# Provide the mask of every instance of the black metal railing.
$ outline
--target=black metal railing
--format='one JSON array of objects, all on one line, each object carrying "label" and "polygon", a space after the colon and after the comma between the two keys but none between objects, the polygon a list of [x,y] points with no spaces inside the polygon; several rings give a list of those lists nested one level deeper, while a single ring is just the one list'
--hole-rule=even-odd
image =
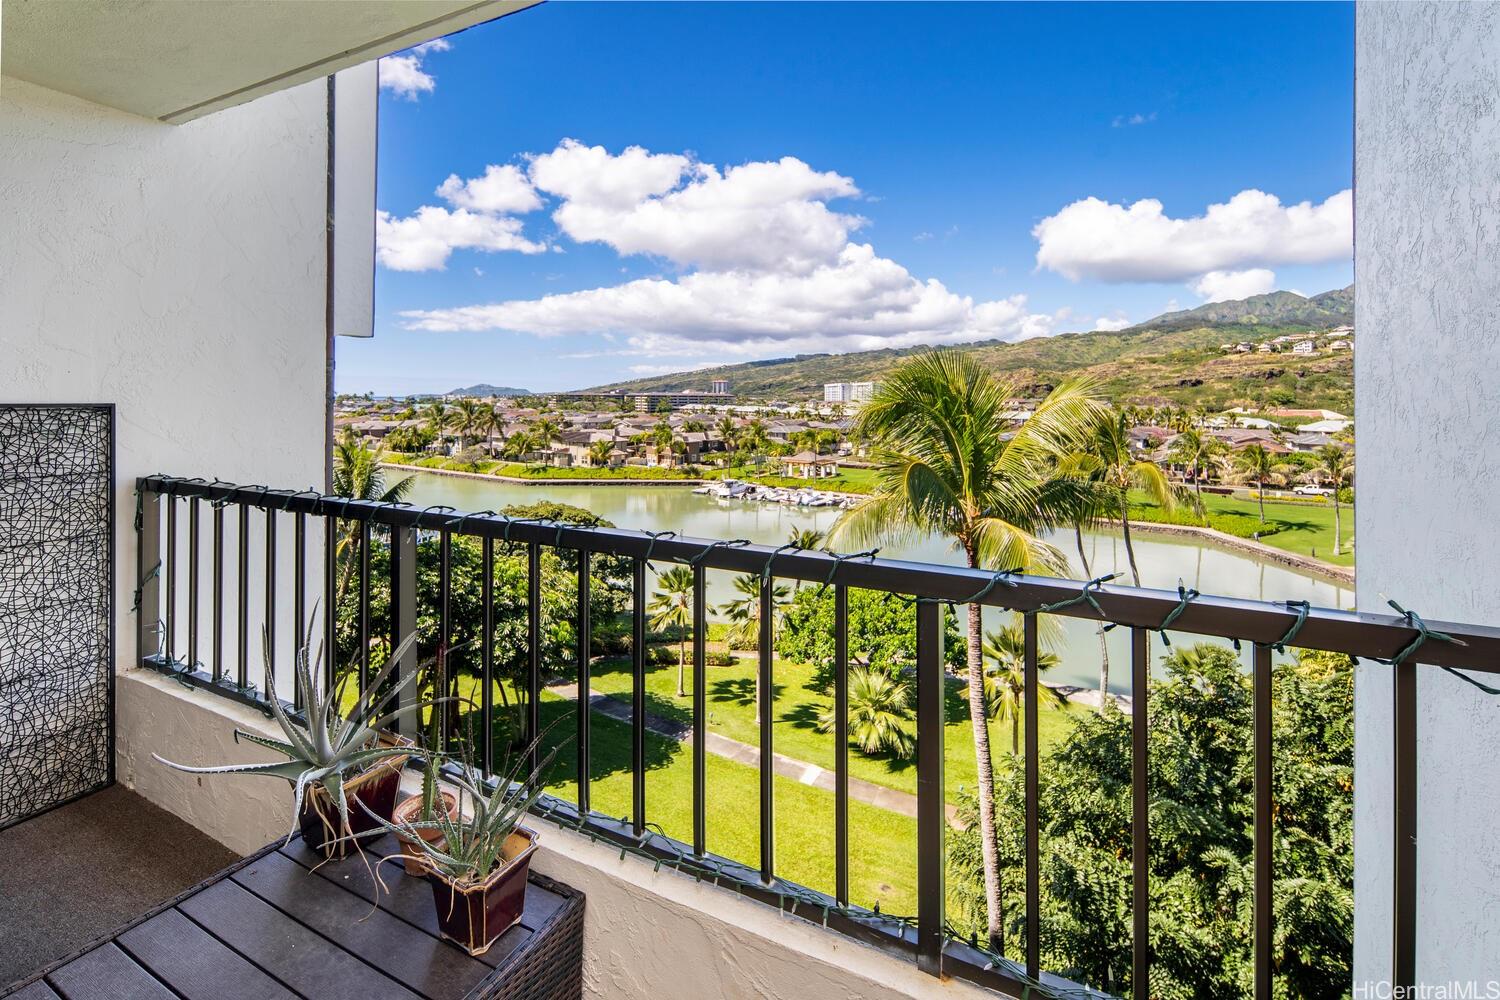
[{"label": "black metal railing", "polygon": [[[324,520],[323,607],[334,602],[339,524],[351,525],[361,542],[355,566],[359,677],[370,673],[371,531],[388,536],[391,641],[414,630],[417,618],[417,531],[435,533],[440,541],[440,642],[449,638],[450,544],[455,534],[479,539],[483,555],[480,758],[493,773],[494,561],[496,544],[524,547],[527,557],[526,737],[541,732],[541,554],[545,548],[574,552],[579,596],[577,622],[576,802],[546,798],[539,811],[578,830],[910,957],[929,974],[958,976],[1012,993],[1069,991],[1040,968],[1040,848],[1038,720],[1038,623],[1049,614],[1117,624],[1130,630],[1132,750],[1133,998],[1146,1000],[1152,959],[1149,940],[1148,636],[1165,629],[1252,644],[1254,998],[1272,997],[1272,650],[1295,632],[1297,647],[1334,651],[1391,664],[1394,700],[1393,986],[1414,986],[1416,895],[1416,676],[1419,665],[1500,673],[1500,629],[1423,621],[1415,615],[1379,615],[1021,575],[806,550],[450,511],[157,475],[139,479],[138,643],[141,663],[250,705],[261,701],[248,676],[251,511],[263,514],[263,621],[274,629],[278,589],[276,524],[289,517],[293,526],[293,599],[297,623],[307,614],[309,518]],[[1020,611],[1024,622],[1025,961],[996,959],[945,932],[943,606],[971,603]],[[853,587],[902,595],[916,602],[917,798],[916,918],[894,918],[849,905],[848,591]],[[773,805],[774,749],[770,586],[775,577],[833,587],[835,622],[835,893],[830,896],[790,883],[777,874]],[[706,587],[708,569],[762,577],[758,671],[760,708],[760,854],[758,867],[711,855],[706,848]],[[645,779],[646,573],[652,562],[689,565],[693,575],[692,844],[679,842],[650,827]],[[628,563],[632,606],[631,815],[623,821],[590,811],[590,561],[608,558]],[[202,664],[199,657],[199,506],[212,506],[212,659]],[[225,510],[237,511],[236,625],[225,627]],[[188,508],[187,626],[178,621],[178,507]],[[232,672],[225,658],[224,637],[231,632],[238,638]],[[334,648],[334,615],[325,614],[327,648]],[[177,656],[177,632],[186,631],[186,658]]]}]

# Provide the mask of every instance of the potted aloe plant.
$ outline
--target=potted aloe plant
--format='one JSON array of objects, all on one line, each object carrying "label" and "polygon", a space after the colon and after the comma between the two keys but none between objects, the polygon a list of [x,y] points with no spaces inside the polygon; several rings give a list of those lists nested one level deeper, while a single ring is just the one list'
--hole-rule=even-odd
[{"label": "potted aloe plant", "polygon": [[[402,856],[406,873],[413,876],[424,876],[427,870],[415,841],[419,839],[441,846],[443,834],[433,825],[439,807],[449,820],[456,820],[459,814],[457,797],[438,786],[438,773],[443,757],[434,753],[425,753],[423,757],[423,781],[420,795],[409,797],[397,804],[391,818],[402,847]],[[434,706],[429,712],[426,742],[428,748],[438,747],[441,735],[441,715]],[[444,651],[440,649],[430,677],[433,691],[436,695],[438,679],[445,676],[442,666],[445,659]]]},{"label": "potted aloe plant", "polygon": [[[543,793],[542,779],[556,752],[556,747],[527,776],[520,773],[536,742],[521,755],[521,761],[488,792],[481,771],[463,762],[449,778],[459,791],[458,816],[437,812],[431,820],[385,825],[415,849],[431,885],[441,934],[475,955],[481,955],[507,930],[520,920],[524,907],[529,865],[537,844],[537,834],[520,823]],[[438,835],[430,840],[423,837],[427,830]]]},{"label": "potted aloe plant", "polygon": [[[415,679],[415,672],[392,682],[391,674],[416,641],[413,634],[399,645],[385,665],[352,700],[347,709],[341,709],[349,674],[324,691],[314,682],[322,657],[309,655],[310,641],[301,643],[295,657],[295,680],[304,720],[292,719],[275,695],[274,671],[268,651],[264,667],[268,707],[285,738],[276,739],[236,729],[234,737],[284,754],[286,761],[201,767],[178,764],[153,754],[159,762],[188,773],[260,775],[281,778],[294,786],[294,819],[308,845],[330,856],[341,853],[346,843],[377,830],[392,817],[402,769],[414,751],[413,742],[385,731],[392,722],[443,700],[435,699],[388,710]],[[351,798],[360,806],[351,810]]]}]

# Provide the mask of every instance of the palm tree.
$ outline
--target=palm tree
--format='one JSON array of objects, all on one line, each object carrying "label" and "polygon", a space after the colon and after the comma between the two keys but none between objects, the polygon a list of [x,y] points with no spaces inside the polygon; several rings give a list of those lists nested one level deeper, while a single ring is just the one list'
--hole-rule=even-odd
[{"label": "palm tree", "polygon": [[533,421],[531,427],[532,434],[541,448],[545,449],[550,447],[554,439],[560,431],[560,426],[557,420],[549,416],[542,416]]},{"label": "palm tree", "polygon": [[[726,635],[726,643],[731,649],[759,650],[762,578],[756,574],[745,574],[734,577],[733,584],[737,595],[716,609],[730,620],[730,625]],[[785,604],[789,591],[787,584],[772,584],[772,626],[774,631],[776,618]],[[760,723],[760,673],[758,669],[755,673],[755,723]]]},{"label": "palm tree", "polygon": [[794,529],[789,532],[787,544],[796,548],[809,550],[818,549],[825,537],[824,532],[812,528]]},{"label": "palm tree", "polygon": [[[986,634],[984,652],[991,662],[985,667],[984,690],[987,716],[1003,723],[1009,721],[1012,731],[1012,755],[1020,755],[1019,739],[1021,711],[1024,704],[1025,680],[1024,629],[1018,620]],[[1066,706],[1067,700],[1057,689],[1038,683],[1038,707],[1059,708]],[[1038,650],[1037,661],[1039,675],[1057,664],[1060,660],[1054,653]]]},{"label": "palm tree", "polygon": [[660,589],[655,592],[647,608],[652,628],[658,630],[677,629],[679,642],[679,660],[677,676],[677,697],[685,697],[684,677],[685,667],[685,642],[687,629],[693,619],[693,573],[687,566],[674,566],[659,575],[657,583]]},{"label": "palm tree", "polygon": [[1254,442],[1245,446],[1236,457],[1235,462],[1246,479],[1256,483],[1258,487],[1259,518],[1261,523],[1265,524],[1264,491],[1266,480],[1274,480],[1280,477],[1286,467],[1277,462],[1273,453],[1262,444]]},{"label": "palm tree", "polygon": [[435,434],[440,451],[445,451],[445,437],[448,426],[448,413],[446,404],[441,401],[434,401],[423,406],[418,413],[425,426]]},{"label": "palm tree", "polygon": [[732,417],[726,415],[716,423],[715,428],[723,441],[726,451],[731,452],[736,451],[736,440],[739,432],[738,425]]},{"label": "palm tree", "polygon": [[461,398],[455,404],[452,416],[454,430],[458,433],[461,450],[467,446],[470,439],[482,435],[484,431],[481,426],[484,422],[485,406],[472,398]]},{"label": "palm tree", "polygon": [[[1069,499],[1067,519],[1073,526],[1075,543],[1084,580],[1092,580],[1094,576],[1083,541],[1083,528],[1096,526],[1112,517],[1119,509],[1117,490],[1103,480],[1103,462],[1090,451],[1078,451],[1064,457],[1058,464],[1057,475],[1074,480],[1078,487]],[[1100,708],[1101,712],[1107,700],[1110,671],[1109,650],[1105,622],[1095,626],[1100,649]]]},{"label": "palm tree", "polygon": [[1317,453],[1320,471],[1333,490],[1333,496],[1335,515],[1335,533],[1333,553],[1336,557],[1341,554],[1341,506],[1340,493],[1347,484],[1352,473],[1352,461],[1348,453],[1338,445],[1329,444],[1323,447]]},{"label": "palm tree", "polygon": [[[888,753],[900,757],[910,756],[915,741],[903,724],[909,717],[909,687],[886,672],[877,669],[858,667],[851,670],[848,678],[849,736],[864,754]],[[829,705],[820,712],[816,724],[818,730],[825,733],[834,731],[837,723],[834,705]]]},{"label": "palm tree", "polygon": [[[346,430],[334,446],[334,464],[331,493],[337,496],[376,502],[393,503],[404,501],[416,484],[416,476],[409,476],[387,485],[382,464],[383,453],[366,446]],[[335,556],[341,563],[331,613],[341,606],[357,563],[362,535],[359,521],[350,521],[335,543]]]},{"label": "palm tree", "polygon": [[481,413],[476,425],[476,431],[484,435],[486,439],[487,452],[492,459],[495,454],[495,436],[503,431],[505,421],[501,414],[491,406],[486,406]]},{"label": "palm tree", "polygon": [[1191,470],[1198,507],[1202,507],[1201,477],[1209,469],[1222,464],[1222,457],[1226,447],[1222,441],[1193,427],[1180,432],[1169,446],[1169,458]]},{"label": "palm tree", "polygon": [[589,444],[588,454],[591,465],[598,466],[607,465],[614,446],[612,440],[600,439]]},{"label": "palm tree", "polygon": [[1151,459],[1139,457],[1131,450],[1128,433],[1129,427],[1122,412],[1107,413],[1096,422],[1091,450],[1100,462],[1100,478],[1117,492],[1118,512],[1122,525],[1123,538],[1134,583],[1139,588],[1141,582],[1130,533],[1129,510],[1129,492],[1133,489],[1143,490],[1158,505],[1169,511],[1175,507],[1177,494],[1160,467]]},{"label": "palm tree", "polygon": [[[1011,434],[1004,417],[1018,388],[998,380],[969,356],[951,351],[933,351],[914,356],[893,369],[857,418],[859,436],[875,445],[874,481],[868,498],[841,516],[830,537],[836,544],[846,540],[855,546],[927,532],[949,536],[962,551],[968,567],[1065,570],[1066,559],[1036,534],[1063,519],[1062,498],[1076,491],[1070,481],[1052,476],[1050,466],[1085,437],[1103,410],[1089,381],[1054,388],[1026,422]],[[994,821],[994,772],[983,698],[982,626],[981,607],[968,606],[968,690],[974,738],[989,938],[997,946],[1002,939],[999,858]]]},{"label": "palm tree", "polygon": [[528,431],[518,430],[507,438],[504,450],[506,455],[515,460],[519,461],[527,454],[535,450],[537,446],[532,436]]}]

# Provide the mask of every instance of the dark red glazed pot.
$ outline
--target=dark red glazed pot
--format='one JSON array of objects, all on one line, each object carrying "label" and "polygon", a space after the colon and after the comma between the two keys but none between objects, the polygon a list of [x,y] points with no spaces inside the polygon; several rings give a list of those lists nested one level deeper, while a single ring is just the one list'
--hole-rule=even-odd
[{"label": "dark red glazed pot", "polygon": [[472,955],[482,955],[502,935],[519,921],[523,912],[530,860],[536,849],[536,833],[524,828],[517,828],[506,841],[503,859],[484,882],[466,886],[457,885],[441,873],[429,869],[427,876],[433,892],[439,927],[443,936],[457,943]]}]

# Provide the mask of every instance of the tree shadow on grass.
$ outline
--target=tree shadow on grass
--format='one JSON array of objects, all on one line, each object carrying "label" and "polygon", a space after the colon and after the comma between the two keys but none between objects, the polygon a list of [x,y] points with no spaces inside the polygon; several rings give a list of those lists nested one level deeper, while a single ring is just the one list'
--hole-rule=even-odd
[{"label": "tree shadow on grass", "polygon": [[[708,689],[708,697],[711,701],[730,704],[746,708],[754,708],[756,697],[755,678],[722,678],[712,682]],[[772,683],[772,702],[785,691],[785,685]]]}]

